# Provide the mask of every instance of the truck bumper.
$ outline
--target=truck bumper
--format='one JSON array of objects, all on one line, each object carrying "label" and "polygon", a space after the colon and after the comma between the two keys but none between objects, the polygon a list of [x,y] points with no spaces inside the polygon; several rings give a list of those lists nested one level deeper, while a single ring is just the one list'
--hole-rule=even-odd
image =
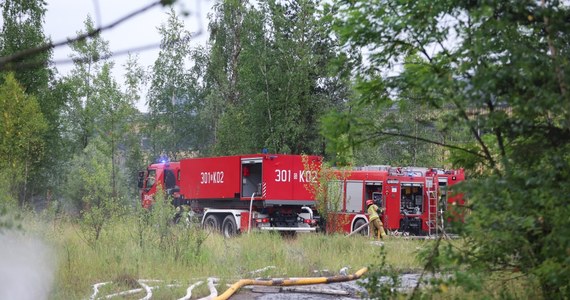
[{"label": "truck bumper", "polygon": [[259,229],[263,230],[272,231],[286,231],[305,232],[315,232],[317,228],[313,227],[260,227]]}]

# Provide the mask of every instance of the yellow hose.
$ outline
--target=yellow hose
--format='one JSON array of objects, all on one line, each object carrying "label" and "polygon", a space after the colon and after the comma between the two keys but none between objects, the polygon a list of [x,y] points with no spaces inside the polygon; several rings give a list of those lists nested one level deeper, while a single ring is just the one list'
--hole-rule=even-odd
[{"label": "yellow hose", "polygon": [[365,267],[350,275],[342,275],[327,277],[313,277],[289,279],[256,280],[254,279],[242,279],[230,286],[225,292],[214,299],[217,300],[225,300],[230,298],[236,291],[242,287],[250,285],[271,286],[285,286],[306,285],[328,283],[342,282],[355,280],[361,277],[369,269]]}]

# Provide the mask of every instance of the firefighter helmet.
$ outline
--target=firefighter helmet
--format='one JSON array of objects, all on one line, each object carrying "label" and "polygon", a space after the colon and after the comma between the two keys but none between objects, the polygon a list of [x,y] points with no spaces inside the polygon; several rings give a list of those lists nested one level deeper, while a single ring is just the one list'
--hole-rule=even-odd
[{"label": "firefighter helmet", "polygon": [[370,199],[366,201],[366,205],[368,206],[373,204],[373,200]]}]

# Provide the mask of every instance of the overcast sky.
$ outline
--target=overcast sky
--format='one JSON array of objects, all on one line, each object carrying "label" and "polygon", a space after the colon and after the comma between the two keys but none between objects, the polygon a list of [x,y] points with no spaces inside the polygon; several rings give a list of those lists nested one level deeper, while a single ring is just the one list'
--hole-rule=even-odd
[{"label": "overcast sky", "polygon": [[[77,35],[80,30],[84,31],[84,22],[88,14],[91,16],[96,27],[105,26],[131,13],[156,1],[157,0],[47,0],[47,8],[44,31],[46,35],[51,37],[52,41],[56,43]],[[110,49],[114,53],[134,48],[160,43],[160,37],[157,28],[168,19],[166,15],[169,9],[157,6],[134,17],[103,33],[102,38],[109,42]],[[192,13],[183,19],[188,31],[192,33],[203,32],[199,35],[191,42],[198,44],[204,44],[208,36],[207,29],[207,15],[216,0],[178,0],[174,7],[179,14],[183,9]],[[139,52],[139,63],[145,67],[151,66],[158,57],[159,48]],[[122,84],[124,71],[123,66],[128,55],[123,55],[112,58],[115,62],[114,73],[115,79]],[[55,62],[65,60],[69,58],[70,51],[68,47],[55,48],[53,58]],[[66,75],[72,67],[72,64],[57,63],[56,66],[60,75]],[[139,109],[145,110],[144,103],[138,103]]]}]

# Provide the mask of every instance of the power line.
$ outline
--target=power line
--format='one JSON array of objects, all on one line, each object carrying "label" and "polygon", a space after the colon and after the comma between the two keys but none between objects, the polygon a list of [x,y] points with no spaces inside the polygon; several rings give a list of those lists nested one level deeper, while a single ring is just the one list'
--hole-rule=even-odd
[{"label": "power line", "polygon": [[[111,53],[111,54],[100,56],[97,58],[90,57],[80,58],[74,58],[62,59],[53,61],[53,63],[57,65],[60,64],[66,64],[78,62],[98,61],[108,59],[114,57],[126,55],[130,53],[137,52],[141,52],[156,49],[161,47],[162,43],[154,43],[130,48],[117,51]],[[33,66],[35,63],[31,63],[27,64],[20,64],[19,66],[24,68]],[[184,41],[181,38],[180,41]]]},{"label": "power line", "polygon": [[14,65],[11,64],[22,60],[28,57],[31,57],[45,51],[63,46],[95,36],[104,31],[111,29],[120,24],[156,6],[163,4],[170,4],[171,1],[158,0],[131,13],[105,26],[99,27],[89,32],[76,36],[76,37],[55,43],[49,43],[33,48],[26,49],[4,57],[0,57],[0,70],[15,69],[37,65],[37,63],[17,63]]}]

